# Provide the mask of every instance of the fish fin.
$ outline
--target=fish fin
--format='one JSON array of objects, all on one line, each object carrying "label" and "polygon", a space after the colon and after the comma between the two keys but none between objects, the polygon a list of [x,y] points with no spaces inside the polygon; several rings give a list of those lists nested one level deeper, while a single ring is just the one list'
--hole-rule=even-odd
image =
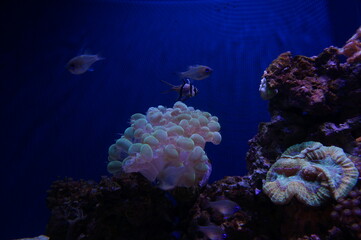
[{"label": "fish fin", "polygon": [[176,87],[176,86],[170,83],[163,80],[159,80],[162,82],[172,87]]},{"label": "fish fin", "polygon": [[93,53],[88,49],[84,49],[82,55],[93,55]]},{"label": "fish fin", "polygon": [[86,42],[84,43],[83,43],[77,53],[77,56],[82,55],[89,51],[87,48],[88,43]]},{"label": "fish fin", "polygon": [[101,60],[105,60],[106,58],[102,56],[102,55],[98,53],[97,55],[96,53],[97,61]]},{"label": "fish fin", "polygon": [[188,71],[189,70],[200,67],[201,66],[203,65],[195,64],[197,65],[192,65],[188,67]]}]

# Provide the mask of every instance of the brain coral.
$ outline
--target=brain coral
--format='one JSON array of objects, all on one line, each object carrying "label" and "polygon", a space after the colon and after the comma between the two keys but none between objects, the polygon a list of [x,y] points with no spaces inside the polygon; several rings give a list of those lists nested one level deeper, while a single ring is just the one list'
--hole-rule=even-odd
[{"label": "brain coral", "polygon": [[318,142],[314,142],[310,141],[295,145],[287,149],[269,170],[267,174],[266,181],[263,187],[264,192],[269,196],[274,203],[279,204],[287,204],[294,196],[300,201],[311,206],[318,206],[326,199],[331,197],[337,200],[342,197],[346,196],[356,183],[358,178],[358,171],[353,163],[341,148],[333,146],[327,147]]},{"label": "brain coral", "polygon": [[220,127],[217,117],[213,116],[209,113],[196,110],[192,107],[187,107],[183,102],[176,102],[172,108],[165,108],[164,106],[150,107],[145,115],[139,113],[132,115],[130,120],[131,126],[125,130],[123,136],[110,146],[109,151],[109,157],[108,172],[115,174],[121,171],[128,172],[139,172],[150,181],[156,181],[159,187],[166,190],[179,186],[191,187],[198,184],[201,185],[205,184],[211,172],[211,165],[208,158],[203,149],[207,141],[217,145],[221,142]]}]

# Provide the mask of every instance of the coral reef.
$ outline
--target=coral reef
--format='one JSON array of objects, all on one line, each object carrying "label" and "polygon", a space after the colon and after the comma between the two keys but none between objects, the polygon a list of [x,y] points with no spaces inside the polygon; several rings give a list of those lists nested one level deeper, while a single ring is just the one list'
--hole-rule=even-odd
[{"label": "coral reef", "polygon": [[352,233],[352,236],[357,239],[361,239],[361,204],[360,206],[361,200],[361,185],[359,184],[354,190],[349,193],[347,197],[341,199],[337,204],[333,206],[333,210],[331,213],[333,220],[337,222],[342,228],[345,228]]},{"label": "coral reef", "polygon": [[120,177],[109,178],[105,177],[98,183],[80,180],[81,181],[75,181],[71,179],[60,180],[53,183],[48,193],[47,204],[51,211],[51,216],[46,231],[48,236],[53,240],[88,239],[100,240],[149,239],[177,239],[173,236],[183,225],[187,224],[188,216],[184,209],[190,209],[195,202],[198,190],[195,188],[178,188],[169,192],[165,192],[154,186],[146,179],[141,175],[137,173],[124,174]]},{"label": "coral reef", "polygon": [[352,37],[348,40],[343,48],[340,49],[340,53],[341,53],[346,56],[347,56],[347,62],[350,63],[356,63],[356,62],[360,63],[361,61],[361,26]]},{"label": "coral reef", "polygon": [[336,146],[342,148],[346,153],[361,157],[360,143],[358,139],[361,134],[361,64],[342,63],[339,57],[339,50],[334,47],[328,47],[316,57],[294,56],[289,52],[284,53],[274,60],[266,70],[263,76],[272,89],[277,89],[279,93],[269,100],[269,109],[272,121],[260,124],[258,133],[249,142],[250,148],[246,156],[248,169],[259,181],[263,180],[268,169],[287,148],[293,145],[308,141],[317,141],[327,146]]},{"label": "coral reef", "polygon": [[203,112],[187,106],[181,102],[176,102],[172,108],[166,108],[162,106],[155,108],[150,108],[145,115],[137,113],[131,117],[131,126],[125,130],[124,135],[109,147],[109,157],[108,172],[115,173],[122,171],[129,173],[134,172],[139,172],[152,182],[156,180],[160,188],[166,190],[179,186],[191,187],[198,184],[203,185],[206,183],[211,172],[211,165],[208,158],[203,149],[207,141],[217,145],[221,142],[220,127],[217,117],[213,116],[207,112]]},{"label": "coral reef", "polygon": [[[180,103],[169,109],[162,107],[148,109],[147,115],[136,114],[131,117],[131,126],[118,141],[109,148],[108,172],[114,173],[114,177],[105,177],[98,183],[65,179],[53,183],[48,195],[47,202],[52,214],[46,232],[50,239],[89,239],[106,240],[151,239],[203,240],[210,239],[257,239],[298,240],[335,239],[340,240],[361,239],[361,191],[359,173],[361,169],[361,93],[360,28],[343,48],[329,47],[315,57],[294,56],[289,52],[283,53],[269,65],[263,74],[260,91],[264,98],[269,100],[270,122],[260,123],[258,132],[249,142],[250,147],[246,157],[249,173],[245,176],[230,176],[210,184],[205,184],[210,172],[210,165],[203,150],[206,140],[218,144],[221,140],[217,118]],[[198,173],[197,165],[189,162],[189,158],[201,160],[203,170]],[[189,168],[192,174],[182,179]],[[164,171],[169,166],[173,167],[174,171]]]},{"label": "coral reef", "polygon": [[279,204],[287,204],[294,196],[300,201],[311,206],[319,206],[328,198],[332,197],[336,200],[347,195],[348,193],[357,182],[359,173],[352,161],[348,158],[341,148],[332,146],[328,147],[324,146],[320,143],[311,141],[295,145],[287,149],[270,169],[267,174],[266,181],[263,187],[264,192],[269,196],[274,203]]},{"label": "coral reef", "polygon": [[275,96],[278,92],[278,90],[276,89],[271,89],[265,78],[262,78],[261,81],[259,88],[260,95],[262,99],[267,100],[269,100]]}]

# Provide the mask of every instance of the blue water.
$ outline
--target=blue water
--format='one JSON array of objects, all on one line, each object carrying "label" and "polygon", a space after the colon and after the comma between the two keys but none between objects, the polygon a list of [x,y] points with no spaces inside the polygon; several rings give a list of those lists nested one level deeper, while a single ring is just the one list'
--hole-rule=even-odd
[{"label": "blue water", "polygon": [[[45,1],[14,1],[0,8],[1,34],[2,41],[0,62],[1,78],[0,88],[1,124],[1,190],[0,211],[3,222],[0,239],[6,239],[37,236],[44,233],[49,214],[45,204],[46,192],[52,181],[66,177],[99,180],[101,176],[108,175],[106,168],[108,148],[128,126],[129,117],[134,113],[144,113],[149,107],[161,105],[171,107],[177,97],[176,93],[161,94],[167,87],[160,79],[177,84],[179,80],[175,73],[186,69],[189,65],[200,64],[208,65],[214,69],[212,76],[196,83],[199,93],[196,97],[187,100],[186,104],[218,116],[221,125],[222,143],[216,147],[210,143],[205,148],[213,167],[210,183],[228,175],[246,175],[245,155],[248,149],[247,141],[257,133],[258,123],[269,120],[266,102],[259,97],[258,88],[264,69],[281,53],[286,51],[307,56],[316,55],[330,45],[341,47],[361,24],[361,2],[357,0],[318,1],[312,0],[298,0],[280,1],[276,0],[212,1],[100,1],[60,1],[50,0]],[[79,75],[72,75],[65,68],[67,61],[85,50],[99,54],[107,59],[94,64],[94,71]]]}]

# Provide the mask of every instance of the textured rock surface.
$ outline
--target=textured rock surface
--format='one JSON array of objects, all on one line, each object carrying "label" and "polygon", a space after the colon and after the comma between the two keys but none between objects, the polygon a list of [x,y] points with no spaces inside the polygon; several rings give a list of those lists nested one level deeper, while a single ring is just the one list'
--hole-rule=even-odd
[{"label": "textured rock surface", "polygon": [[259,175],[260,180],[264,179],[267,171],[280,155],[290,146],[307,141],[318,141],[324,145],[340,147],[347,153],[357,156],[361,156],[360,146],[361,124],[361,64],[340,63],[338,49],[334,47],[329,47],[316,57],[293,56],[290,52],[283,53],[269,65],[263,76],[271,87],[279,91],[269,102],[269,110],[271,114],[271,122],[260,123],[258,133],[249,142],[250,148],[247,154],[247,165],[251,174]]},{"label": "textured rock surface", "polygon": [[151,185],[148,180],[139,174],[124,174],[119,178],[104,178],[98,183],[83,181],[76,181],[69,179],[55,182],[49,191],[47,200],[48,206],[51,210],[51,216],[47,228],[47,236],[54,240],[75,239],[85,239],[104,240],[115,239],[119,240],[128,239],[175,239],[172,233],[189,221],[188,216],[184,209],[190,209],[193,205],[196,199],[197,193],[197,189],[189,188],[181,188],[175,189],[172,195],[168,195],[163,191]]}]

